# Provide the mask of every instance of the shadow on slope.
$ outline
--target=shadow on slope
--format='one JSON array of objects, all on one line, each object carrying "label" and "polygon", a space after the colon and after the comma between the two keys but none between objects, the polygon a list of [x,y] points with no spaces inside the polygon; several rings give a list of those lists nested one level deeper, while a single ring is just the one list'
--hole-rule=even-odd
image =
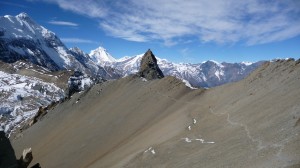
[{"label": "shadow on slope", "polygon": [[[33,158],[31,150],[31,148],[25,149],[23,152],[23,154],[20,159],[17,160],[15,154],[14,149],[13,149],[9,139],[6,137],[4,132],[2,131],[0,131],[0,147],[1,151],[0,156],[0,168],[27,168]],[[40,168],[40,167],[39,163],[36,164],[31,167],[32,168]]]}]

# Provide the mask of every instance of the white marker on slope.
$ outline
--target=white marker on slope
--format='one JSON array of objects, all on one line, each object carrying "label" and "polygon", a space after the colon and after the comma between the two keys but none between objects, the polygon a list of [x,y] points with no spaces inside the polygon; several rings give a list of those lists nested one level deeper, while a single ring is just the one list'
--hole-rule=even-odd
[{"label": "white marker on slope", "polygon": [[204,142],[207,143],[214,144],[216,142]]},{"label": "white marker on slope", "polygon": [[201,143],[204,143],[204,139],[196,139],[194,140],[201,141]]},{"label": "white marker on slope", "polygon": [[187,142],[189,143],[193,141],[192,140],[186,137],[187,138],[181,138],[183,139]]}]

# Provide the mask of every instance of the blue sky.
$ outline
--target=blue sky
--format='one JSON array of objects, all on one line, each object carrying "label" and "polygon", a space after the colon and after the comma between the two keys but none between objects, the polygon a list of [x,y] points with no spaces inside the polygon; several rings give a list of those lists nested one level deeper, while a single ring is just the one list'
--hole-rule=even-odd
[{"label": "blue sky", "polygon": [[219,62],[234,62],[266,60],[291,57],[300,59],[300,0],[247,0],[243,1],[229,0],[191,0],[187,1],[179,0],[137,0],[67,0],[14,0],[6,1],[0,0],[0,15],[16,15],[25,11],[31,18],[41,25],[54,32],[69,47],[77,46],[88,53],[100,45],[107,49],[110,54],[117,58],[144,53],[149,48],[158,56],[174,62],[183,62],[196,63],[208,60],[215,60]]}]

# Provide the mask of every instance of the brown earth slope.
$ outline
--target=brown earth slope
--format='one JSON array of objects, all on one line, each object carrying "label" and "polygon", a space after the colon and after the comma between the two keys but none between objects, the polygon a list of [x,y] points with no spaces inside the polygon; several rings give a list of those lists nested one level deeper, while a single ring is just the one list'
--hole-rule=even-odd
[{"label": "brown earth slope", "polygon": [[166,167],[170,168],[179,167],[270,167],[300,167],[300,126],[299,122],[300,114],[300,62],[289,60],[265,64],[243,81],[206,90],[191,90],[174,77],[166,77],[162,79],[144,82],[142,79],[130,77],[93,86],[87,93],[75,94],[72,99],[58,106],[42,120],[24,132],[23,137],[13,141],[13,146],[18,154],[26,147],[32,147],[34,158],[33,163],[39,162],[42,167],[53,168],[116,167]]}]

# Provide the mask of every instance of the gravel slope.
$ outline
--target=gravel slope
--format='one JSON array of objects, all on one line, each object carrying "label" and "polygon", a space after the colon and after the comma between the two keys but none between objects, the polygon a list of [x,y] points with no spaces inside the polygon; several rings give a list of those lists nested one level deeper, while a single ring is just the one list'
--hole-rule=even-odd
[{"label": "gravel slope", "polygon": [[22,138],[12,141],[16,153],[20,153],[25,147],[32,147],[34,158],[33,163],[39,162],[42,167],[67,167],[106,167],[212,167],[300,167],[300,161],[300,121],[300,66],[299,61],[288,60],[265,64],[254,72],[247,78],[239,82],[225,85],[207,90],[191,90],[178,80],[172,77],[166,77],[160,80],[146,81],[140,78],[129,77],[96,85],[86,93],[76,94],[68,101],[57,107],[40,122],[23,132]]}]

